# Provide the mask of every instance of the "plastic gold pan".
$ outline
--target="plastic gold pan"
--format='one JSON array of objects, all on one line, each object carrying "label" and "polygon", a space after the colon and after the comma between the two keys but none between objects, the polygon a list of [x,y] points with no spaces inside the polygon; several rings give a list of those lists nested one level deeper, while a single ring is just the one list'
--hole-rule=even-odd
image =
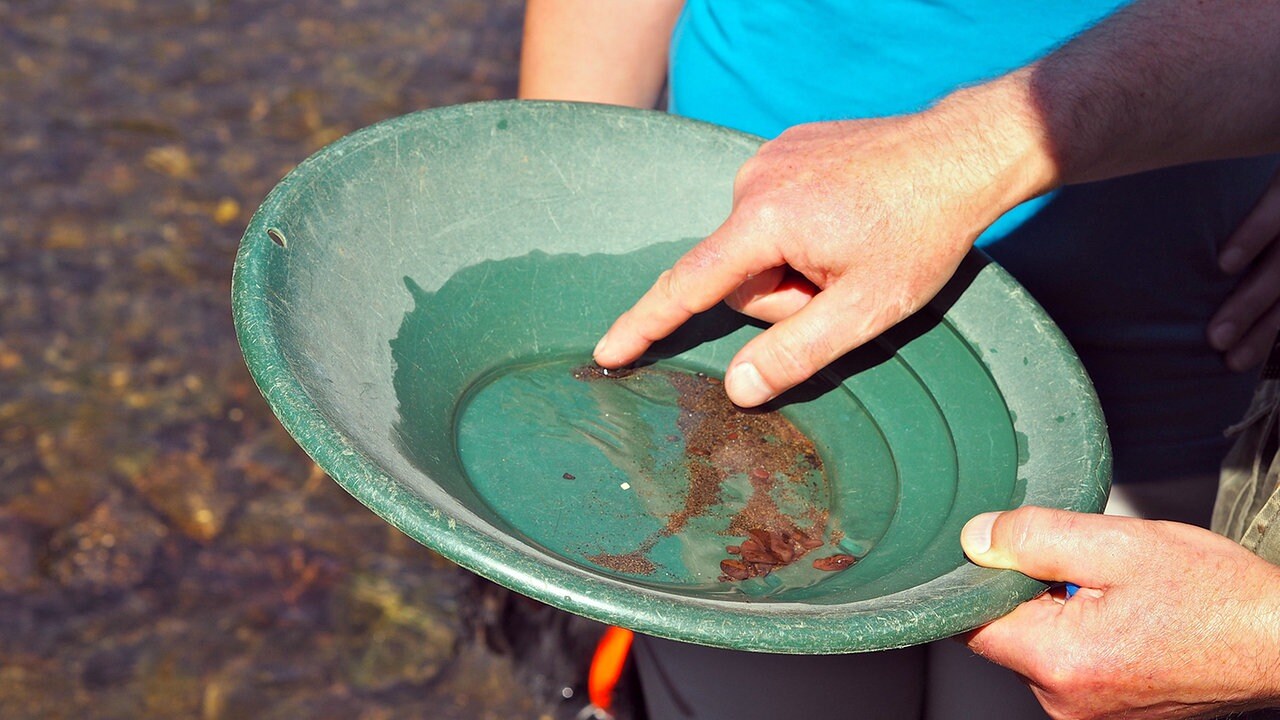
[{"label": "plastic gold pan", "polygon": [[[789,456],[777,430],[695,427],[675,378],[715,384],[683,370],[719,376],[737,348],[759,329],[722,307],[700,317],[654,351],[650,375],[619,381],[574,378],[601,333],[671,262],[728,215],[735,171],[760,143],[758,138],[664,114],[582,104],[494,102],[432,110],[391,120],[353,134],[320,151],[284,179],[256,213],[237,256],[232,299],[240,344],[257,384],[288,431],[337,482],[397,528],[468,569],[559,608],[652,634],[716,646],[794,653],[850,652],[899,647],[948,636],[996,618],[1044,587],[1018,573],[983,570],[965,562],[958,531],[974,513],[1029,503],[1094,512],[1105,502],[1111,455],[1096,397],[1072,350],[1046,315],[1007,274],[975,252],[933,305],[871,346],[857,351],[779,403],[781,414],[813,442],[790,450],[821,472],[787,478],[773,468],[769,487],[753,485],[746,469],[714,469],[718,456],[746,440]],[[739,581],[721,579],[719,563],[747,538],[738,519],[756,491],[825,544],[771,574]],[[690,513],[689,478],[695,465],[722,473],[696,513]],[[824,572],[810,561],[837,553],[859,558],[851,568]]]}]

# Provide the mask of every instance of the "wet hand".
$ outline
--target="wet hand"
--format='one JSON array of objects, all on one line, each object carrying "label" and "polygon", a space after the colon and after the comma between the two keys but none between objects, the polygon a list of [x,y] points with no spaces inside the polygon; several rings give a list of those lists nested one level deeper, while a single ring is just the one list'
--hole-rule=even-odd
[{"label": "wet hand", "polygon": [[1254,368],[1265,359],[1280,328],[1280,171],[1250,213],[1223,246],[1219,256],[1219,263],[1224,272],[1235,275],[1244,274],[1237,286],[1223,303],[1210,321],[1208,328],[1209,343],[1217,350],[1224,353],[1227,365],[1234,371],[1243,372]]},{"label": "wet hand", "polygon": [[1020,674],[1053,718],[1167,718],[1206,717],[1280,701],[1280,570],[1219,535],[1190,525],[1083,514],[1029,507],[1003,513],[981,515],[968,522],[961,536],[965,552],[974,562],[987,567],[1012,569],[1049,582],[1071,581],[1082,587],[1071,600],[1047,593],[1016,608],[1012,613],[970,633],[966,641],[975,652]]},{"label": "wet hand", "polygon": [[1006,209],[1036,193],[1047,169],[1027,160],[1033,141],[1016,130],[974,132],[980,108],[949,106],[920,114],[879,120],[816,123],[794,127],[766,145],[740,169],[735,182],[733,209],[725,223],[660,276],[650,290],[612,325],[593,354],[602,367],[617,367],[636,360],[654,342],[669,334],[692,316],[724,300],[736,310],[774,325],[742,347],[729,366],[724,387],[737,405],[756,407],[808,378],[819,369],[923,307],[949,279],[977,236]]}]

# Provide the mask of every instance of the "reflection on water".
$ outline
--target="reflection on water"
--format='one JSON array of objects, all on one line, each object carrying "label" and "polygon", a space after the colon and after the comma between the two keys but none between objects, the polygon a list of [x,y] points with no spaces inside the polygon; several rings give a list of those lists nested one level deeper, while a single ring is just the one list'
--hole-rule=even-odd
[{"label": "reflection on water", "polygon": [[[228,289],[236,244],[254,208],[290,167],[344,132],[424,107],[512,95],[522,2],[434,2],[190,0],[154,4],[127,0],[26,0],[0,4],[0,93],[5,138],[0,143],[0,718],[7,720],[70,718],[439,718],[572,717],[577,708],[559,700],[560,684],[578,679],[560,658],[519,656],[519,643],[495,629],[519,620],[507,611],[510,602],[392,529],[323,476],[276,422],[247,375],[232,328]],[[507,641],[515,652],[494,652]]]}]

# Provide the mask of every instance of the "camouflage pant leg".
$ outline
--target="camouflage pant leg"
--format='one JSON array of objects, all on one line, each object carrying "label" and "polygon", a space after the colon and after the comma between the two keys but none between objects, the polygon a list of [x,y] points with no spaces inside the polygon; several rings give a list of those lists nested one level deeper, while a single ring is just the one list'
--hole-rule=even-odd
[{"label": "camouflage pant leg", "polygon": [[1277,338],[1257,391],[1244,420],[1227,432],[1238,436],[1222,465],[1219,489],[1211,526],[1213,530],[1240,542],[1243,546],[1274,563],[1280,564],[1280,532],[1270,532],[1280,516],[1280,494],[1276,491],[1280,483],[1280,338]]}]

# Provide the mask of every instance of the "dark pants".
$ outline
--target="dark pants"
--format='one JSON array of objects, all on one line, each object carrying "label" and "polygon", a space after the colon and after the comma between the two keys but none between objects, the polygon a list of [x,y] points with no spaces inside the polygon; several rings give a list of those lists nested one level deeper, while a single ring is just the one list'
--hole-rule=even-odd
[{"label": "dark pants", "polygon": [[724,650],[636,635],[634,655],[650,720],[729,719],[735,720],[770,719],[877,718],[911,720],[922,716],[926,655],[925,646],[867,654],[820,656],[764,654]]}]

